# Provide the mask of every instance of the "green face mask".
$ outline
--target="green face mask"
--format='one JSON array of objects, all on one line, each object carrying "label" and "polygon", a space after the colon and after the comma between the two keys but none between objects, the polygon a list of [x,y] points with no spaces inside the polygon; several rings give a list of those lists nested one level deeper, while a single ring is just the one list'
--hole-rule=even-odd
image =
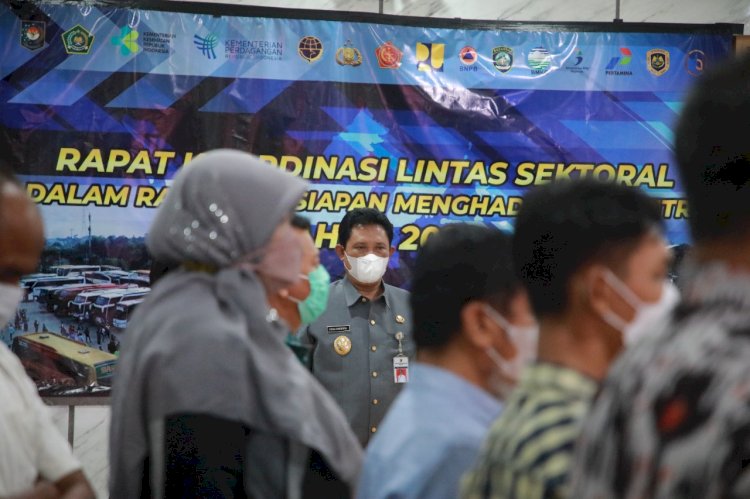
[{"label": "green face mask", "polygon": [[310,324],[323,314],[327,307],[330,283],[330,278],[328,273],[323,265],[319,265],[307,276],[303,276],[310,282],[310,294],[303,300],[298,300],[290,296],[289,299],[297,303],[298,310],[303,324]]}]

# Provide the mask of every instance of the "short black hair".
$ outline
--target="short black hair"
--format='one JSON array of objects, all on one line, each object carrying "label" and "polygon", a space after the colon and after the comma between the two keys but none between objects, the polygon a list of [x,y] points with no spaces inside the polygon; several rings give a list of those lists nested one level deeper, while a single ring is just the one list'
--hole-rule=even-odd
[{"label": "short black hair", "polygon": [[388,219],[385,214],[378,210],[371,208],[356,208],[346,213],[339,225],[338,238],[338,244],[345,246],[350,238],[352,228],[358,225],[379,225],[385,230],[390,245],[392,243],[394,230],[392,224]]},{"label": "short black hair", "polygon": [[418,252],[414,267],[410,299],[414,322],[413,335],[418,348],[434,348],[446,345],[461,328],[461,309],[469,302],[475,300],[485,300],[502,312],[506,312],[509,301],[521,288],[520,280],[514,275],[511,263],[511,239],[509,235],[491,227],[465,223],[453,223],[445,226],[431,236]]},{"label": "short black hair", "polygon": [[294,214],[290,220],[290,224],[295,228],[309,232],[311,228],[311,223],[309,219],[303,216],[296,214]]},{"label": "short black hair", "polygon": [[698,242],[746,235],[750,230],[750,53],[704,75],[695,86],[682,112],[676,133],[675,150],[681,177],[687,195],[690,215],[688,220],[694,240]]},{"label": "short black hair", "polygon": [[516,221],[513,242],[513,257],[515,270],[526,286],[533,310],[538,317],[558,315],[568,307],[567,290],[571,277],[586,264],[597,262],[604,263],[617,270],[646,234],[655,228],[663,230],[660,208],[657,201],[636,188],[604,183],[592,180],[580,180],[553,183],[533,189],[525,196]]}]

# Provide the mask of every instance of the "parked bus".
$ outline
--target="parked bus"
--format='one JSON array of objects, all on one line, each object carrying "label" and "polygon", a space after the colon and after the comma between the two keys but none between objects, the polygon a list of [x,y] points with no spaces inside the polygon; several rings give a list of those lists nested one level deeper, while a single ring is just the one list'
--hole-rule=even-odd
[{"label": "parked bus", "polygon": [[68,302],[68,315],[79,320],[89,319],[91,307],[98,297],[103,294],[122,289],[127,289],[123,286],[119,286],[109,289],[98,289],[82,292],[75,296],[72,300]]},{"label": "parked bus", "polygon": [[112,320],[112,328],[117,332],[121,332],[125,330],[128,324],[129,318],[134,310],[144,299],[143,297],[135,299],[129,299],[120,301],[115,307],[115,311]]},{"label": "parked bus", "polygon": [[108,391],[117,361],[116,356],[52,333],[33,333],[15,337],[11,349],[20,359],[27,373],[34,381],[42,394],[49,394],[74,390],[90,392]]},{"label": "parked bus", "polygon": [[67,315],[69,310],[68,305],[70,301],[74,300],[77,295],[83,292],[99,290],[104,290],[117,289],[117,285],[108,283],[104,284],[85,284],[79,286],[75,285],[68,288],[61,288],[51,294],[46,303],[47,311],[52,312],[61,317]]},{"label": "parked bus", "polygon": [[74,284],[55,285],[41,287],[34,290],[38,293],[36,299],[41,308],[45,308],[48,303],[50,299],[57,291],[61,291],[66,289],[77,288],[85,285],[85,283],[78,283]]},{"label": "parked bus", "polygon": [[110,291],[100,295],[96,300],[91,307],[90,318],[96,325],[107,327],[111,324],[115,309],[115,305],[124,300],[128,299],[133,299],[146,296],[151,288],[143,287],[141,288],[130,288],[122,290],[118,290]]},{"label": "parked bus", "polygon": [[57,287],[68,284],[81,284],[85,282],[84,276],[69,276],[67,277],[54,277],[38,279],[29,282],[30,285],[24,288],[25,293],[24,300],[35,300],[39,295],[41,288],[55,286]]}]

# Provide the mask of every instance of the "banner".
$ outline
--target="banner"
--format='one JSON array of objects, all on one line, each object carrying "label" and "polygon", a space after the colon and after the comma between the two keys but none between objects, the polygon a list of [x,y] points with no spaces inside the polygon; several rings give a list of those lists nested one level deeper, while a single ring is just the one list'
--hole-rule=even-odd
[{"label": "banner", "polygon": [[[312,182],[298,210],[312,220],[315,241],[332,276],[340,276],[343,269],[334,252],[338,223],[348,209],[369,206],[384,211],[396,227],[389,282],[408,287],[410,265],[420,244],[441,225],[457,221],[482,222],[510,230],[527,188],[561,178],[592,177],[639,187],[660,200],[670,242],[687,243],[687,209],[672,152],[673,129],[687,90],[705,70],[730,54],[735,26],[504,24],[435,22],[386,16],[352,16],[354,21],[304,19],[310,12],[274,10],[231,9],[237,15],[211,15],[198,3],[192,12],[172,12],[165,2],[162,10],[45,3],[0,4],[0,148],[42,211],[48,237],[40,271],[84,279],[60,299],[62,284],[34,282],[29,289],[34,301],[23,304],[24,314],[55,335],[99,350],[116,349],[123,328],[114,328],[115,305],[143,298],[128,298],[122,290],[147,284],[148,257],[143,243],[150,223],[176,172],[199,153],[222,146],[245,150]],[[93,293],[93,304],[111,294],[112,309],[95,323],[85,309],[72,318],[76,298]],[[100,284],[119,286],[115,290],[83,289],[98,277]],[[17,335],[34,329],[22,321],[11,325]],[[118,324],[125,325],[130,305],[120,307]],[[48,306],[47,293],[60,303]]]}]

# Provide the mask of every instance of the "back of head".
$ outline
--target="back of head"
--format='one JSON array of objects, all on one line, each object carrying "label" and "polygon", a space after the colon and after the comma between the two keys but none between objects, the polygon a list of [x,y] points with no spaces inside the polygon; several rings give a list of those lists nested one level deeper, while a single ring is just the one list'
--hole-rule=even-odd
[{"label": "back of head", "polygon": [[461,329],[461,310],[468,302],[476,300],[487,301],[502,311],[510,299],[520,288],[520,283],[513,273],[511,262],[511,237],[491,227],[462,223],[446,225],[431,236],[419,252],[415,263],[410,300],[414,319],[414,337],[418,348],[439,348],[449,343]]},{"label": "back of head", "polygon": [[308,186],[305,182],[264,162],[255,156],[235,150],[222,149],[202,153],[178,173],[149,231],[147,245],[153,257],[169,267],[187,261],[220,267],[224,267],[244,256],[260,250],[269,240],[275,229],[285,217],[290,216]]},{"label": "back of head", "polygon": [[676,135],[675,146],[680,173],[688,198],[690,214],[689,221],[693,237],[697,242],[747,236],[750,229],[750,53],[704,75],[694,88],[682,112]]},{"label": "back of head", "polygon": [[338,240],[338,244],[345,246],[351,235],[352,228],[361,225],[365,226],[370,225],[379,225],[384,229],[388,237],[389,244],[392,243],[394,231],[392,223],[388,219],[385,214],[378,210],[371,208],[357,208],[346,213],[339,225]]},{"label": "back of head", "polygon": [[540,318],[562,314],[569,304],[568,287],[572,276],[587,264],[601,262],[616,270],[623,263],[645,235],[655,228],[661,228],[660,209],[656,201],[635,188],[587,180],[549,184],[535,189],[526,195],[516,222],[513,244],[513,259],[516,272],[526,286],[535,315]]}]

